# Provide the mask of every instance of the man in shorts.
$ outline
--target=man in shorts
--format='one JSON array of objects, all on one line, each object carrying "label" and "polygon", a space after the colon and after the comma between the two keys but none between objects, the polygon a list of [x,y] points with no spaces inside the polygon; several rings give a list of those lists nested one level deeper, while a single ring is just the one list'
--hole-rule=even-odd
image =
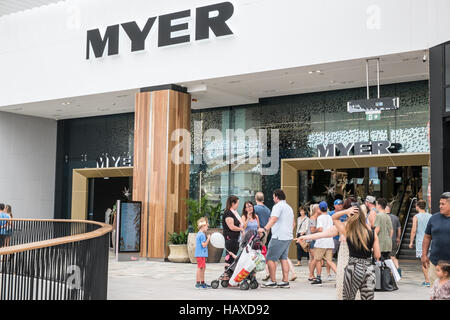
[{"label": "man in shorts", "polygon": [[[436,266],[440,260],[450,261],[450,192],[446,192],[441,195],[439,205],[440,211],[432,215],[428,222],[425,232],[422,245],[422,255],[421,259],[423,266],[429,270],[429,276],[430,282],[432,285],[437,277],[436,270]],[[428,256],[429,249],[431,244],[431,254]]]},{"label": "man in shorts", "polygon": [[[321,285],[322,283],[321,277],[322,265],[322,260],[325,260],[327,263],[335,273],[337,268],[332,259],[333,256],[334,242],[332,237],[328,238],[324,238],[316,240],[314,247],[314,258],[316,261],[317,278],[310,284],[315,285]],[[319,208],[321,213],[317,220],[317,232],[323,232],[327,230],[333,226],[333,222],[331,216],[327,212],[328,207],[326,201],[319,202]]]},{"label": "man in shorts", "polygon": [[[284,193],[281,189],[278,189],[273,192],[273,199],[275,204],[273,207],[270,219],[264,228],[260,228],[259,231],[268,233],[270,229],[272,233],[272,237],[269,244],[266,258],[270,276],[270,280],[262,284],[262,287],[269,288],[289,288],[288,276],[289,272],[288,252],[290,244],[293,240],[294,214],[292,209],[286,202],[286,197]],[[278,259],[281,262],[283,278],[281,283],[276,283],[276,269]]]}]

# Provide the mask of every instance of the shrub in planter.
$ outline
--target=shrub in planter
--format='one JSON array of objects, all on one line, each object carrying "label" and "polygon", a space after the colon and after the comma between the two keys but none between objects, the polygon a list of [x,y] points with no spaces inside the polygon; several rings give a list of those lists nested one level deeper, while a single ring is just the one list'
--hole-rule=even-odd
[{"label": "shrub in planter", "polygon": [[[209,201],[207,195],[198,200],[194,199],[185,199],[188,209],[188,220],[190,224],[190,230],[194,232],[189,233],[187,242],[188,244],[188,251],[189,257],[192,263],[196,263],[195,254],[195,248],[196,234],[198,231],[197,222],[201,217],[205,217],[208,219],[209,227],[207,234],[210,234],[214,232],[222,232],[220,227],[223,211],[220,203],[216,205],[212,205]],[[210,245],[208,247],[208,256],[207,262],[219,262],[222,255],[223,249],[217,249]],[[216,251],[220,250],[220,252]]]},{"label": "shrub in planter", "polygon": [[167,259],[172,262],[188,262],[190,261],[187,248],[188,229],[184,232],[176,233],[169,233],[169,242],[168,240],[169,245],[170,253]]}]

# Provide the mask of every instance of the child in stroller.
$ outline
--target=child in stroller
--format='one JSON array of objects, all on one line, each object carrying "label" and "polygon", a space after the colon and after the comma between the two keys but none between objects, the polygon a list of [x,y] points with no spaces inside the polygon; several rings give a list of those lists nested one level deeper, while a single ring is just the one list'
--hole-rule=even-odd
[{"label": "child in stroller", "polygon": [[225,269],[225,270],[219,277],[219,278],[211,282],[211,287],[215,289],[219,288],[219,282],[224,287],[235,287],[239,286],[241,290],[255,289],[258,288],[259,284],[256,279],[256,272],[259,271],[264,270],[265,266],[265,258],[261,253],[262,245],[261,241],[265,236],[264,232],[261,237],[256,230],[250,230],[244,235],[237,256],[228,251],[235,259],[233,263]]}]

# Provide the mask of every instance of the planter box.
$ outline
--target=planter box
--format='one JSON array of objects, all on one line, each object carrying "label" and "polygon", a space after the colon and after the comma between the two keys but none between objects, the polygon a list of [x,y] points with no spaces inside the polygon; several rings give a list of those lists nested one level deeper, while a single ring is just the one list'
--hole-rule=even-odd
[{"label": "planter box", "polygon": [[182,244],[178,245],[171,244],[169,245],[170,253],[167,259],[171,262],[184,263],[190,262],[190,261],[186,244]]}]

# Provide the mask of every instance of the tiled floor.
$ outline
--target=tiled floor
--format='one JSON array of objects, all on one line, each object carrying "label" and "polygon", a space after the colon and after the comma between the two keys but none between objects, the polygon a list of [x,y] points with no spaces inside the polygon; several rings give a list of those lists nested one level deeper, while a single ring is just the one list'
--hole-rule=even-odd
[{"label": "tiled floor", "polygon": [[[111,255],[109,267],[108,299],[159,300],[176,300],[180,299],[187,300],[205,299],[212,300],[251,300],[255,299],[282,300],[286,299],[295,300],[336,300],[335,281],[325,281],[321,287],[312,286],[307,279],[308,273],[305,260],[303,266],[295,267],[298,276],[297,280],[290,282],[291,289],[275,289],[259,288],[255,290],[244,291],[237,288],[195,289],[196,265],[194,264],[143,260],[124,262],[117,262]],[[375,300],[429,300],[429,288],[422,287],[423,276],[419,262],[411,261],[400,261],[403,277],[398,283],[399,290],[392,292],[375,292]],[[206,281],[210,282],[219,276],[223,270],[223,264],[206,264]],[[264,276],[264,272],[260,272],[256,278],[260,279]],[[277,279],[281,279],[281,272],[279,267]],[[327,275],[324,267],[322,275]]]}]

